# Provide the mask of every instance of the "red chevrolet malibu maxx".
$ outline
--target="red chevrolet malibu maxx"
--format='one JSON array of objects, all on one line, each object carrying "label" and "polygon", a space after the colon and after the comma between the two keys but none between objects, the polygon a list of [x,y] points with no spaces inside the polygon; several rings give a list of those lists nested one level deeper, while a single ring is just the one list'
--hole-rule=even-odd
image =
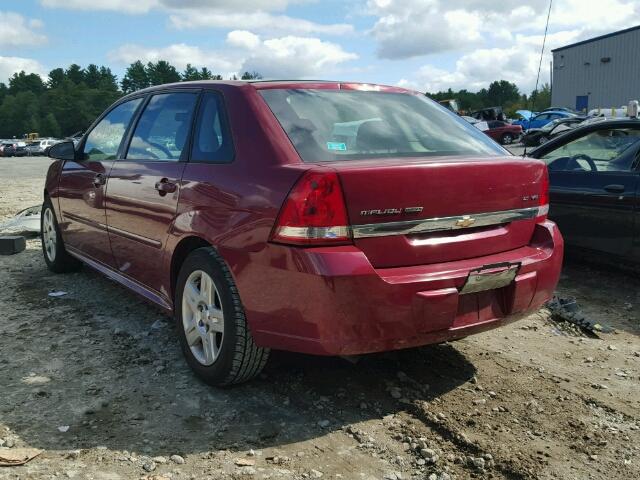
[{"label": "red chevrolet malibu maxx", "polygon": [[563,241],[554,223],[548,221],[548,176],[543,162],[513,157],[477,129],[419,93],[393,87],[354,83],[285,81],[276,82],[192,82],[155,87],[123,97],[98,119],[75,147],[71,142],[54,145],[44,195],[42,230],[44,259],[53,272],[70,271],[85,263],[174,315],[186,360],[196,373],[210,384],[225,385],[248,380],[262,370],[271,348],[323,355],[351,355],[411,347],[455,339],[499,326],[541,306],[552,295],[561,269]]}]

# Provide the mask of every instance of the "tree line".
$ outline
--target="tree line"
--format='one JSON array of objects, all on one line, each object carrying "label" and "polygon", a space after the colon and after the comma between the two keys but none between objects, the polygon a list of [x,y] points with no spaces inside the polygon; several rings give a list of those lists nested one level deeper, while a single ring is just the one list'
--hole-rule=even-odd
[{"label": "tree line", "polygon": [[427,92],[427,96],[437,101],[453,99],[457,100],[460,109],[466,113],[470,113],[484,108],[498,106],[502,107],[507,116],[514,116],[516,110],[524,109],[535,111],[542,110],[551,106],[551,87],[545,83],[539,91],[534,91],[528,96],[522,93],[515,84],[504,80],[491,82],[488,88],[483,88],[477,92],[471,92],[465,89],[455,91],[451,89],[434,93]]},{"label": "tree line", "polygon": [[[43,137],[49,136],[59,138],[84,131],[105,109],[122,95],[151,86],[174,82],[198,80],[221,80],[222,76],[214,73],[206,67],[197,68],[189,64],[183,71],[179,71],[166,60],[145,63],[137,61],[129,65],[120,82],[108,67],[91,64],[84,68],[74,63],[65,69],[57,68],[50,71],[46,79],[34,73],[29,74],[23,71],[16,73],[9,79],[8,84],[0,83],[0,138],[21,138],[28,133],[36,132]],[[461,109],[468,112],[491,106],[502,106],[509,116],[518,109],[542,110],[550,105],[550,89],[548,85],[528,96],[520,93],[516,85],[501,79],[476,92],[449,90],[426,94],[436,100],[456,99]],[[262,78],[258,72],[244,72],[240,79],[257,79]]]},{"label": "tree line", "polygon": [[[84,68],[74,63],[67,68],[57,68],[50,71],[46,79],[35,73],[18,72],[9,78],[8,84],[0,83],[0,138],[21,138],[28,133],[36,132],[42,137],[53,137],[60,138],[84,131],[104,110],[122,95],[151,86],[174,82],[196,80],[221,80],[222,76],[214,73],[205,67],[198,69],[189,64],[181,73],[167,61],[161,60],[145,64],[140,61],[133,62],[127,69],[120,82],[108,67],[91,64]],[[251,79],[262,78],[258,72],[244,72],[240,79]]]}]

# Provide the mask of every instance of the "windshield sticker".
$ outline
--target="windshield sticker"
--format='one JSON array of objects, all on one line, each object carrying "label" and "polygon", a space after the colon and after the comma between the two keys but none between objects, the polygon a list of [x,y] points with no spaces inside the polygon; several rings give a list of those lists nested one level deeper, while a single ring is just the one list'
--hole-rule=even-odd
[{"label": "windshield sticker", "polygon": [[346,151],[347,149],[346,143],[338,142],[327,142],[327,148],[328,150],[339,151]]}]

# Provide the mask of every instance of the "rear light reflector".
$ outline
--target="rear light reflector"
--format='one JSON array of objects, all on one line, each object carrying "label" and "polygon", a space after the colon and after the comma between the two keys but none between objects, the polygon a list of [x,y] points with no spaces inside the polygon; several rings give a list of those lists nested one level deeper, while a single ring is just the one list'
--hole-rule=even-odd
[{"label": "rear light reflector", "polygon": [[289,194],[280,212],[270,240],[280,243],[311,246],[345,244],[352,243],[351,234],[344,198],[338,175],[334,172],[319,172],[309,171],[297,182]]},{"label": "rear light reflector", "polygon": [[541,186],[539,196],[539,205],[537,219],[538,222],[542,222],[546,220],[549,210],[549,180],[548,171],[545,165],[543,176],[541,180]]}]

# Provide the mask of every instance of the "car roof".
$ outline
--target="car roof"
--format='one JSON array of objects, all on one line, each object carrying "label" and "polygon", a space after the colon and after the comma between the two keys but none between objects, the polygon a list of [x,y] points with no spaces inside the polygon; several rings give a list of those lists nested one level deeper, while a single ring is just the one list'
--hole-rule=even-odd
[{"label": "car roof", "polygon": [[203,80],[179,82],[159,85],[150,87],[130,93],[123,98],[167,89],[178,88],[201,88],[224,85],[228,87],[243,88],[252,87],[257,90],[268,89],[333,89],[383,91],[387,92],[410,93],[420,93],[402,87],[361,82],[352,82],[321,80],[279,80],[272,79],[268,80]]},{"label": "car roof", "polygon": [[537,115],[546,114],[553,114],[553,113],[566,115],[571,116],[576,114],[562,110],[545,110],[541,112]]}]

